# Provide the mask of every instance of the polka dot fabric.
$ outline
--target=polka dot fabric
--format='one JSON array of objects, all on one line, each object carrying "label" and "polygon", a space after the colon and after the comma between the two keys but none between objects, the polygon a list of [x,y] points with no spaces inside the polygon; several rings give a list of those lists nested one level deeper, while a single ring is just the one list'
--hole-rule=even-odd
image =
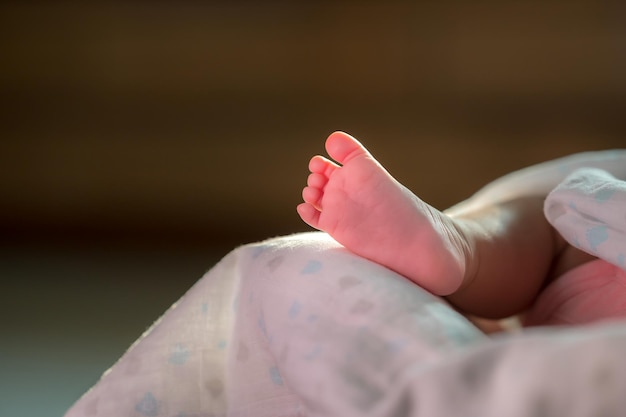
[{"label": "polka dot fabric", "polygon": [[[159,319],[67,413],[68,417],[279,417],[508,416],[622,416],[626,407],[626,357],[626,322],[619,319],[586,326],[541,327],[489,338],[441,300],[388,269],[351,254],[324,233],[308,233],[277,238],[235,249],[211,270]],[[624,261],[619,241],[625,220],[619,180],[626,178],[626,151],[606,151],[581,154],[541,164],[509,175],[485,187],[472,200],[473,204],[488,204],[508,198],[553,191],[546,204],[546,215],[567,240],[599,256],[602,263],[574,287],[570,300],[593,293],[586,290],[621,273]],[[546,315],[553,317],[565,298],[558,294],[546,302]]]},{"label": "polka dot fabric", "polygon": [[550,222],[569,243],[586,252],[596,256],[622,269],[626,269],[625,259],[626,253],[626,181],[617,178],[604,170],[585,168],[577,170],[570,175],[549,194],[545,203],[545,215]]}]

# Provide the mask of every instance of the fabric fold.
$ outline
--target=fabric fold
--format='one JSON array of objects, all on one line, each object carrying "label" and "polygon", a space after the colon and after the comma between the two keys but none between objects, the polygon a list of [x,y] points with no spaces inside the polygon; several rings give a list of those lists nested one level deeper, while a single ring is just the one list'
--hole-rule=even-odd
[{"label": "fabric fold", "polygon": [[568,243],[584,251],[626,270],[626,182],[615,177],[606,171],[593,168],[582,168],[573,172],[553,190],[548,194],[544,206],[544,212],[547,219],[558,231]]}]

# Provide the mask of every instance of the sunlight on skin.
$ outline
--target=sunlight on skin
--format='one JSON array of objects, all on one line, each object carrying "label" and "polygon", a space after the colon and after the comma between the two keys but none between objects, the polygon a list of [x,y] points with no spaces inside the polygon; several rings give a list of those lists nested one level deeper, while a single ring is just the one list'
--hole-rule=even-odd
[{"label": "sunlight on skin", "polygon": [[300,217],[312,227],[327,233],[352,252],[385,266],[405,276],[426,289],[438,295],[448,295],[457,290],[465,280],[467,243],[458,228],[449,217],[425,203],[392,177],[356,139],[343,132],[335,132],[329,136],[326,142],[326,151],[335,162],[319,155],[313,157],[309,164],[310,174],[302,194],[304,202],[297,207]]}]

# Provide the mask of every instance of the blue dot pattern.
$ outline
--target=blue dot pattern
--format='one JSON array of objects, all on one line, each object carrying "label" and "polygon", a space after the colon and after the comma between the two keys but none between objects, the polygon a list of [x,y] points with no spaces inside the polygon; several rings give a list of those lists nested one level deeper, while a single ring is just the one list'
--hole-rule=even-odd
[{"label": "blue dot pattern", "polygon": [[595,226],[589,229],[588,229],[586,233],[586,237],[592,251],[597,252],[599,246],[603,243],[607,241],[608,237],[607,226]]},{"label": "blue dot pattern", "polygon": [[299,301],[295,300],[292,304],[288,312],[288,314],[289,318],[294,319],[299,315],[302,308],[302,306]]},{"label": "blue dot pattern", "polygon": [[602,188],[601,188],[595,192],[594,197],[597,202],[602,203],[609,201],[613,195],[616,191],[616,189],[611,187],[604,187]]},{"label": "blue dot pattern", "polygon": [[261,331],[265,337],[268,337],[268,334],[265,322],[264,316],[262,315],[258,317],[257,323],[258,327]]},{"label": "blue dot pattern", "polygon": [[176,344],[174,347],[168,359],[169,363],[176,365],[182,365],[186,363],[189,358],[190,354],[189,350],[185,346],[181,344]]},{"label": "blue dot pattern", "polygon": [[135,410],[139,413],[147,417],[157,417],[159,413],[159,407],[158,403],[156,399],[151,392],[147,392],[144,396],[136,405]]},{"label": "blue dot pattern", "polygon": [[626,181],[615,177],[609,172],[594,168],[581,168],[572,172],[546,198],[544,212],[548,220],[570,244],[580,249],[623,269],[625,268],[624,249],[626,245]]},{"label": "blue dot pattern", "polygon": [[310,260],[305,266],[302,270],[301,272],[303,275],[312,274],[319,272],[322,268],[323,264],[319,261],[317,260]]},{"label": "blue dot pattern", "polygon": [[276,385],[281,386],[283,385],[283,380],[279,370],[276,366],[274,366],[269,369],[269,373],[271,381]]}]

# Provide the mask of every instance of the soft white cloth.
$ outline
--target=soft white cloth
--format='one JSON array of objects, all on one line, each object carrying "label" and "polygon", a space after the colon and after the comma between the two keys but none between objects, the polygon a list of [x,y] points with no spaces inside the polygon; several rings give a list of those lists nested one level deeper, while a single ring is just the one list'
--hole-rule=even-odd
[{"label": "soft white cloth", "polygon": [[[583,168],[573,172],[548,195],[544,207],[546,217],[550,222],[570,244],[621,268],[626,269],[626,180],[626,175],[620,171],[621,178],[617,178],[607,171],[594,168]],[[626,170],[626,161],[621,169]]]},{"label": "soft white cloth", "polygon": [[[236,249],[213,268],[134,345],[93,388],[79,400],[66,416],[156,417],[375,416],[483,416],[620,416],[626,409],[626,322],[607,323],[586,327],[536,329],[490,339],[441,300],[388,269],[353,255],[324,233],[307,233],[273,239]],[[626,167],[626,151],[580,155],[530,168],[486,188],[477,196],[484,203],[514,196],[506,181],[524,193],[555,186],[587,159],[617,176]],[[595,245],[600,253],[603,245]]]}]

